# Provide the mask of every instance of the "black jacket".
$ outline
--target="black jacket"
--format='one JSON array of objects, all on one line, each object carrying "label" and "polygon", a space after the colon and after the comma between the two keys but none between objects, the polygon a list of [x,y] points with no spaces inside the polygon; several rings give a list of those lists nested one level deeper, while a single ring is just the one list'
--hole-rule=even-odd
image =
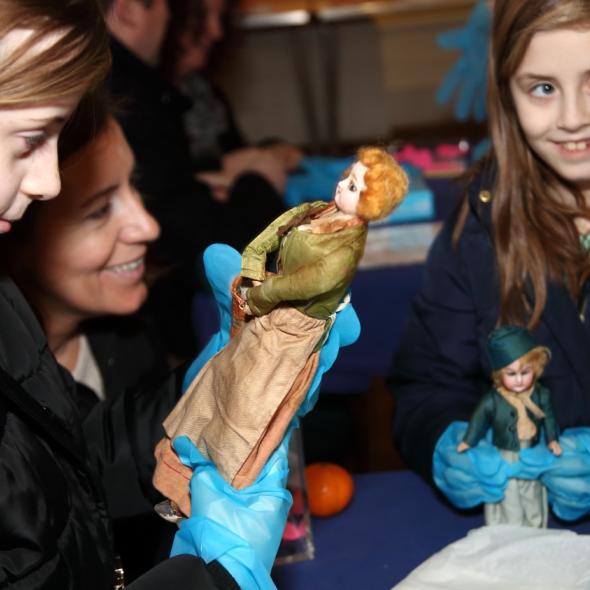
[{"label": "black jacket", "polygon": [[[447,426],[454,420],[467,421],[490,384],[491,367],[486,350],[488,334],[495,328],[499,313],[499,289],[493,238],[491,213],[492,201],[480,197],[482,191],[492,191],[494,176],[493,166],[488,166],[470,185],[467,196],[469,209],[463,233],[456,247],[452,244],[452,231],[456,219],[449,220],[435,241],[429,253],[421,290],[413,305],[411,314],[394,362],[390,385],[396,400],[394,437],[408,465],[430,480],[434,447]],[[549,283],[546,306],[533,336],[540,345],[548,347],[553,355],[540,381],[551,391],[556,421],[560,429],[590,425],[590,314],[581,322],[578,306],[562,284]],[[588,293],[588,283],[583,293]]]},{"label": "black jacket", "polygon": [[[156,336],[146,318],[139,313],[132,316],[116,316],[94,319],[85,323],[83,329],[102,377],[106,402],[101,402],[94,391],[77,382],[77,401],[82,415],[86,415],[100,403],[110,403],[134,390],[148,409],[153,402],[157,403],[163,386],[165,399],[161,413],[165,415],[172,410],[177,399],[177,395],[166,395],[166,380],[170,372]],[[127,510],[119,510],[113,522],[116,555],[120,557],[126,580],[130,582],[168,556],[177,527],[165,521],[156,514],[151,503],[147,503],[142,499],[137,507],[127,506]],[[149,419],[127,427],[146,431],[135,438],[139,443],[152,441],[149,431],[150,423]],[[136,454],[152,459],[152,450],[142,443]],[[117,481],[103,483],[107,489],[118,488]],[[150,490],[150,498],[155,501],[154,493]],[[126,496],[118,492],[115,499]],[[180,380],[173,377],[174,383],[179,384]]]},{"label": "black jacket", "polygon": [[[145,458],[139,453],[143,445],[152,448],[161,433],[159,408],[168,409],[170,402],[163,393],[161,403],[146,404],[140,396],[131,393],[120,396],[111,403],[97,404],[82,423],[77,407],[73,382],[54,360],[38,322],[19,291],[10,280],[0,277],[0,587],[35,589],[88,590],[112,588],[114,565],[109,511],[113,514],[125,514],[143,502],[148,505],[151,474],[151,453]],[[214,563],[211,570],[195,557],[185,582],[190,585],[197,579],[206,580],[194,588],[216,588],[213,576],[232,587],[233,581],[219,565]],[[176,396],[177,386],[171,378],[167,394]],[[149,572],[142,588],[149,588]]]}]

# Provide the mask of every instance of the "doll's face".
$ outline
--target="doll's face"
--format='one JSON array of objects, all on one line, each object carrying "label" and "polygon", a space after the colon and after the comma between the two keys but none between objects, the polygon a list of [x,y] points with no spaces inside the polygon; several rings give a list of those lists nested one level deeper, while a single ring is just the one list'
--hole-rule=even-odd
[{"label": "doll's face", "polygon": [[501,373],[501,381],[503,386],[508,390],[515,393],[521,393],[529,390],[532,386],[535,379],[535,374],[534,369],[531,363],[523,364],[520,359],[518,359],[503,369]]},{"label": "doll's face", "polygon": [[338,209],[344,213],[352,215],[356,214],[360,194],[366,187],[364,179],[367,167],[360,162],[356,162],[352,167],[349,175],[338,183],[335,195],[335,202]]}]

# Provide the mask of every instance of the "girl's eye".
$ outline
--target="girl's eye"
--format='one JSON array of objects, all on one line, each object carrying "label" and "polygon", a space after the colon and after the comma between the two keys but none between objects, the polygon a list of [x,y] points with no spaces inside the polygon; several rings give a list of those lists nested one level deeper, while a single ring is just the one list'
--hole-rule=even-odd
[{"label": "girl's eye", "polygon": [[21,136],[24,141],[25,149],[22,155],[24,158],[41,146],[46,142],[48,137],[47,133],[43,131],[43,132],[26,135]]},{"label": "girl's eye", "polygon": [[350,181],[348,188],[348,190],[352,192],[356,192],[356,186],[354,182],[355,181]]},{"label": "girl's eye", "polygon": [[545,98],[551,95],[555,90],[553,85],[549,83],[541,83],[536,85],[532,88],[531,95],[535,97]]}]

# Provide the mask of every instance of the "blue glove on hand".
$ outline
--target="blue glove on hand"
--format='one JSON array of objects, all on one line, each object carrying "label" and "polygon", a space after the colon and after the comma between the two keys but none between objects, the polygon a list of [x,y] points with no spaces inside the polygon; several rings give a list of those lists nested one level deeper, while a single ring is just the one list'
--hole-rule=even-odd
[{"label": "blue glove on hand", "polygon": [[[214,464],[205,458],[188,437],[178,437],[172,442],[182,462],[194,470],[190,485],[191,499],[191,517],[183,520],[174,542],[171,555],[188,554],[199,556],[207,562],[217,560],[226,568],[243,590],[265,590],[275,588],[270,576],[270,571],[280,543],[291,501],[291,495],[286,489],[288,470],[288,447],[291,433],[299,420],[294,417],[281,443],[267,462],[254,484],[240,490],[234,488],[220,476]],[[220,317],[220,328],[188,369],[184,382],[185,389],[207,361],[229,341],[231,325],[231,282],[241,271],[241,255],[230,246],[215,243],[204,252],[205,271],[217,303]],[[347,305],[337,316],[321,351],[317,370],[304,401],[297,414],[301,416],[311,410],[317,400],[322,375],[335,361],[339,348],[355,341],[360,333],[360,323],[351,305]]]},{"label": "blue glove on hand", "polygon": [[472,117],[478,121],[484,121],[486,116],[487,76],[487,57],[491,26],[491,14],[485,0],[479,0],[470,14],[464,28],[447,31],[440,34],[437,38],[438,45],[445,50],[460,50],[462,54],[446,76],[438,90],[436,96],[437,102],[441,104],[447,103],[457,92],[457,98],[454,108],[455,117],[462,122]]},{"label": "blue glove on hand", "polygon": [[270,576],[270,571],[279,546],[292,500],[290,492],[286,488],[288,472],[288,446],[291,433],[290,429],[261,472],[254,484],[238,491],[220,476],[214,464],[203,456],[197,447],[185,436],[174,439],[174,447],[182,462],[194,470],[190,484],[191,500],[191,517],[181,521],[180,527],[173,544],[171,555],[190,554],[201,557],[207,563],[216,560],[224,566],[243,590],[263,590],[275,588]]}]

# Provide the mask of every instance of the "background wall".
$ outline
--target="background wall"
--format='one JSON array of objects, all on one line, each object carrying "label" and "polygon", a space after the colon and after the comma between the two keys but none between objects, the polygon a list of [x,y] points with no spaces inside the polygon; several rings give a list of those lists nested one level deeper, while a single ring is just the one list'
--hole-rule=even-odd
[{"label": "background wall", "polygon": [[[404,8],[388,15],[328,23],[315,22],[299,27],[239,30],[216,76],[235,107],[238,121],[247,137],[254,142],[269,137],[281,137],[299,145],[311,147],[313,151],[326,151],[343,145],[415,135],[427,135],[442,127],[461,134],[470,131],[453,123],[451,107],[437,105],[434,97],[436,89],[459,53],[440,50],[436,44],[436,35],[442,31],[462,26],[475,0],[402,0]],[[309,85],[309,106],[306,112],[297,71],[303,74]]]}]

